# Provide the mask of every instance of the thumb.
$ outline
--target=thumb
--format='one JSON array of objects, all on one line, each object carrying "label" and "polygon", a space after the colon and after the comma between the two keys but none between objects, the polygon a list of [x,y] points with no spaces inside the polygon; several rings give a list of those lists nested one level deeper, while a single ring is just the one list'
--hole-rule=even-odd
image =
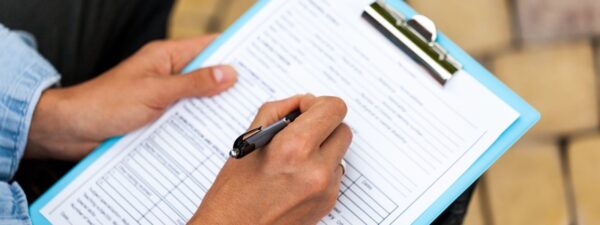
[{"label": "thumb", "polygon": [[169,85],[168,89],[170,93],[167,97],[171,102],[176,101],[182,98],[195,97],[206,97],[215,95],[224,91],[233,86],[237,79],[237,74],[234,68],[230,66],[215,66],[213,67],[201,68],[201,69],[190,72],[186,74],[173,76],[169,77]]}]

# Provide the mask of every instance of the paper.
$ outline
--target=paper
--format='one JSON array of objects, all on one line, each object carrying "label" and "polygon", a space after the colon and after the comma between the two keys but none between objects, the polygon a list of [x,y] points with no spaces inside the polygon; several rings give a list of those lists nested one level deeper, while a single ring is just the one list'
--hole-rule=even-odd
[{"label": "paper", "polygon": [[225,161],[233,140],[247,129],[258,108],[263,102],[302,93],[340,96],[348,104],[349,112],[345,121],[353,129],[354,139],[345,158],[348,163],[337,204],[332,212],[322,220],[320,224],[406,224],[412,222],[424,211],[518,118],[519,114],[463,71],[443,88],[423,69],[361,18],[362,10],[372,1],[362,0],[273,0],[210,57],[204,65],[233,64],[239,72],[239,81],[231,90],[212,98],[182,100],[175,105],[155,123],[127,136],[103,155],[45,206],[40,211],[53,224],[183,224],[191,217]]}]

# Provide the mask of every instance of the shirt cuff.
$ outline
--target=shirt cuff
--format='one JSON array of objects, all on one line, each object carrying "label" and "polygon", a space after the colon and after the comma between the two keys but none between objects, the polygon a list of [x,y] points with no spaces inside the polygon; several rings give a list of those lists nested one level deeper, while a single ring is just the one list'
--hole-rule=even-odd
[{"label": "shirt cuff", "polygon": [[28,205],[26,197],[21,188],[17,183],[10,184],[6,182],[0,182],[0,225],[4,224],[19,225],[21,224],[26,225],[30,225],[31,221],[28,212]]},{"label": "shirt cuff", "polygon": [[0,25],[0,65],[0,181],[10,181],[14,175],[17,169],[24,152],[28,137],[31,121],[35,108],[43,90],[58,82],[60,77],[51,65],[23,40],[20,36]]},{"label": "shirt cuff", "polygon": [[60,77],[56,70],[32,47],[28,41],[18,34],[9,30],[0,24],[0,146],[0,206],[0,224],[10,221],[16,224],[30,224],[27,207],[27,201],[24,194],[19,185],[12,181],[25,150],[32,118],[34,111],[43,91],[59,81]]}]

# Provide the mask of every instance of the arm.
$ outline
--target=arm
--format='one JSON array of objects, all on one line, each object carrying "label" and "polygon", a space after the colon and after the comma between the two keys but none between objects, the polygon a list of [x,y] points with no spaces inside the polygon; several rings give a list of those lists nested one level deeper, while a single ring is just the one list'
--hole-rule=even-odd
[{"label": "arm", "polygon": [[54,84],[61,78],[49,63],[43,59],[22,37],[4,27],[0,23],[0,219],[0,223],[15,224],[30,224],[26,197],[18,184],[11,181],[14,175],[25,150],[33,113],[41,94],[45,89]]}]

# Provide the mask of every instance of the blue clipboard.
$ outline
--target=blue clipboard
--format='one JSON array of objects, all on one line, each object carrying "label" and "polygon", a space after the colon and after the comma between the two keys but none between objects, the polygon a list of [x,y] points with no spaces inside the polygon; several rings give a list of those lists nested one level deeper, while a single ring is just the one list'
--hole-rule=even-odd
[{"label": "blue clipboard", "polygon": [[[459,196],[474,182],[506,151],[540,119],[540,114],[536,110],[500,81],[480,64],[444,35],[440,33],[437,42],[447,50],[457,60],[462,64],[465,70],[520,114],[520,116],[472,166],[432,205],[416,220],[413,224],[430,224]],[[33,224],[50,224],[48,220],[40,213],[40,209],[44,206],[97,159],[122,138],[116,137],[105,142],[101,145],[78,164],[30,206],[30,214]],[[230,38],[256,14],[271,1],[269,0],[260,0],[230,27],[211,45],[185,68],[183,72],[188,72],[200,67],[214,52]],[[409,18],[418,15],[409,5],[400,0],[387,0],[386,4],[397,10]]]}]

